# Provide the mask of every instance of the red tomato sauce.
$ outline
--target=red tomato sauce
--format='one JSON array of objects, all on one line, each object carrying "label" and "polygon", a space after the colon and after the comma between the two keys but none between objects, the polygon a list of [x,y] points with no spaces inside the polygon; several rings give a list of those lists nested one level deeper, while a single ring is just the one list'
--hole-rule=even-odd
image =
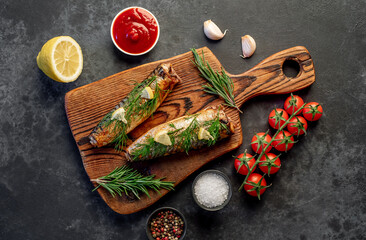
[{"label": "red tomato sauce", "polygon": [[156,21],[152,15],[144,9],[136,8],[131,8],[121,13],[116,19],[113,25],[112,30],[112,35],[117,45],[123,50],[128,53],[137,54],[142,53],[146,51],[152,47],[155,43],[157,39],[158,35],[158,25]]}]

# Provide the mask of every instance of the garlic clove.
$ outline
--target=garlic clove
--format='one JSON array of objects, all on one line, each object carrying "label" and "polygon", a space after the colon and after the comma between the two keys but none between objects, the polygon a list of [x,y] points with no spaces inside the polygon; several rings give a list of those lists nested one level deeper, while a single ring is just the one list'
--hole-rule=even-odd
[{"label": "garlic clove", "polygon": [[246,36],[241,37],[242,47],[242,51],[243,55],[240,57],[247,58],[248,58],[252,56],[256,49],[256,43],[254,39],[249,35],[244,35]]},{"label": "garlic clove", "polygon": [[218,26],[213,22],[210,20],[208,20],[204,22],[204,32],[207,37],[212,40],[218,40],[222,39],[225,35],[227,31],[226,29],[223,34],[222,32]]}]

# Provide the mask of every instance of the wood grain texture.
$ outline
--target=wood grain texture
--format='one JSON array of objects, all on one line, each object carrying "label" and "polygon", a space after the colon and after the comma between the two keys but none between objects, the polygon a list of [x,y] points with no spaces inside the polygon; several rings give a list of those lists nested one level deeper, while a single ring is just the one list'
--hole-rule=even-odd
[{"label": "wood grain texture", "polygon": [[[146,64],[130,69],[68,92],[65,97],[65,108],[71,130],[76,142],[87,136],[103,117],[107,113],[124,97],[132,90],[131,79],[140,82],[159,64],[163,62],[170,62],[182,81],[165,100],[154,115],[129,134],[132,140],[137,138],[151,128],[157,125],[184,115],[188,113],[192,114],[209,106],[214,106],[224,103],[221,99],[203,92],[201,87],[205,80],[199,77],[199,73],[191,61],[193,57],[192,52],[187,53],[167,59]],[[240,75],[229,75],[233,78],[235,90],[235,99],[240,107],[248,99],[261,94],[289,93],[306,87],[314,82],[315,78],[312,60],[305,47],[294,47],[278,53],[266,59],[250,70]],[[239,115],[236,110],[230,108],[225,110],[228,115],[237,125],[235,134],[230,138],[222,141],[212,147],[190,152],[188,156],[184,153],[169,156],[146,162],[140,162],[132,165],[148,174],[154,174],[158,177],[164,177],[168,181],[174,181],[176,185],[205,164],[218,157],[242,145],[242,132]],[[117,167],[124,165],[127,161],[123,153],[117,153],[112,147],[98,148],[92,148],[91,144],[78,145],[84,167],[90,179],[98,178],[107,174]],[[126,196],[113,198],[106,190],[99,188],[98,192],[107,204],[115,211],[121,214],[130,214],[146,208],[169,192],[163,189],[160,194],[151,191],[151,199],[143,194],[140,201]],[[287,59],[292,59],[298,62],[301,70],[296,78],[287,78],[282,71],[282,64]],[[206,59],[214,69],[220,70],[221,66],[220,62],[208,48],[197,49],[198,53],[204,52]]]}]

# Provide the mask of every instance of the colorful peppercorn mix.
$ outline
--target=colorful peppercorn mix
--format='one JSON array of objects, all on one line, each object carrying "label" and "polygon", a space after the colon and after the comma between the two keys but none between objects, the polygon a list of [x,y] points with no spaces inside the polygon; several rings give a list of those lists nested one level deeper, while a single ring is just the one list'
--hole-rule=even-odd
[{"label": "colorful peppercorn mix", "polygon": [[162,210],[153,216],[149,226],[152,237],[157,240],[176,240],[180,239],[183,233],[184,229],[184,224],[183,220],[178,214],[171,210]]}]

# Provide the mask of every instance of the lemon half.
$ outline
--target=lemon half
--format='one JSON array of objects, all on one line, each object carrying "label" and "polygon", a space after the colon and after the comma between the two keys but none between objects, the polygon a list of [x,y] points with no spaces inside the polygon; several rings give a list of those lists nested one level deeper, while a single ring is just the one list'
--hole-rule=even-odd
[{"label": "lemon half", "polygon": [[37,57],[37,65],[47,76],[56,81],[65,83],[74,81],[78,78],[82,71],[83,67],[83,57],[81,49],[78,43],[72,38],[68,36],[60,36],[51,39],[44,44],[42,48]]}]

